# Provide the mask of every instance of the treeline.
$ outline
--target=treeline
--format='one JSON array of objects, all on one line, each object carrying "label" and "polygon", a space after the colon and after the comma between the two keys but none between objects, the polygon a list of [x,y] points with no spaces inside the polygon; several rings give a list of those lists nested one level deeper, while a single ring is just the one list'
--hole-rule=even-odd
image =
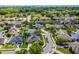
[{"label": "treeline", "polygon": [[3,7],[5,8],[1,7],[0,10],[0,18],[3,17],[14,17],[26,15],[26,13],[31,14],[31,12],[38,13],[39,13],[43,16],[51,17],[54,16],[60,16],[58,17],[67,16],[65,15],[70,16],[79,16],[79,7],[66,7],[62,6],[56,7],[58,6],[54,7],[51,6],[47,7],[40,7],[36,6],[38,7],[32,6],[30,7]]}]

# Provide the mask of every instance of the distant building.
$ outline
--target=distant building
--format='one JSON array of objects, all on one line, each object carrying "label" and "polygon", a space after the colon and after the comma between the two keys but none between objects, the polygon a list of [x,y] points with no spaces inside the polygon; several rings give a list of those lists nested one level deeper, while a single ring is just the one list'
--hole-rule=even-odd
[{"label": "distant building", "polygon": [[47,17],[48,20],[51,20],[51,17]]},{"label": "distant building", "polygon": [[71,36],[72,39],[77,39],[75,40],[79,39],[79,33],[74,34],[76,33],[72,33]]},{"label": "distant building", "polygon": [[79,42],[72,42],[74,43],[69,43],[69,48],[76,53],[79,53]]},{"label": "distant building", "polygon": [[52,27],[52,25],[48,24],[46,24],[45,27],[48,28]]},{"label": "distant building", "polygon": [[39,24],[35,24],[34,26],[39,29],[44,27],[44,25]]},{"label": "distant building", "polygon": [[34,29],[28,29],[28,33],[32,34],[37,30]]},{"label": "distant building", "polygon": [[18,23],[14,24],[15,27],[20,28],[22,24]]},{"label": "distant building", "polygon": [[62,19],[61,17],[53,17],[53,20],[57,21],[56,22],[56,24],[60,24]]},{"label": "distant building", "polygon": [[53,20],[61,20],[63,18],[59,17],[55,16],[57,17],[53,17]]},{"label": "distant building", "polygon": [[11,23],[6,25],[9,26],[13,27],[14,25],[14,23]]},{"label": "distant building", "polygon": [[61,28],[65,27],[61,24],[56,24],[51,26],[53,26],[53,27],[57,28]]}]

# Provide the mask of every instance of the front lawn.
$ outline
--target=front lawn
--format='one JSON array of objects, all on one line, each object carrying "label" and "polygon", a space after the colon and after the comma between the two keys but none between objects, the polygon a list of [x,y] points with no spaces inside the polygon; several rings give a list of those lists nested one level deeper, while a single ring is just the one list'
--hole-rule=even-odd
[{"label": "front lawn", "polygon": [[73,54],[68,50],[70,49],[64,48],[58,48],[56,49],[64,53],[65,54]]},{"label": "front lawn", "polygon": [[46,45],[45,36],[42,34],[43,45],[42,47],[43,49]]},{"label": "front lawn", "polygon": [[17,48],[17,46],[15,45],[10,45],[6,44],[2,46],[1,49],[8,49]]}]

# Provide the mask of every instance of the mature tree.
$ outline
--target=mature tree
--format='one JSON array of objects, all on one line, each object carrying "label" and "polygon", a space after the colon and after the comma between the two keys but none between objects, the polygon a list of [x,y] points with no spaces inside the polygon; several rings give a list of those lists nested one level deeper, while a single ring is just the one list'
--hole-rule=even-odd
[{"label": "mature tree", "polygon": [[20,51],[16,51],[16,54],[27,54],[28,51],[25,49],[21,49]]},{"label": "mature tree", "polygon": [[4,30],[9,30],[10,28],[10,26],[6,26],[5,25]]},{"label": "mature tree", "polygon": [[22,30],[21,33],[22,31],[23,41],[22,48],[27,48],[27,44],[28,45],[26,42],[27,38],[29,35],[29,33],[25,31],[27,30],[24,28],[20,29]]},{"label": "mature tree", "polygon": [[61,45],[63,45],[69,42],[71,42],[71,40],[66,39],[62,38],[59,38],[59,36],[56,40],[56,44]]},{"label": "mature tree", "polygon": [[40,54],[43,50],[41,46],[37,43],[36,42],[31,45],[33,46],[31,46],[29,51],[31,52],[29,53],[36,54]]}]

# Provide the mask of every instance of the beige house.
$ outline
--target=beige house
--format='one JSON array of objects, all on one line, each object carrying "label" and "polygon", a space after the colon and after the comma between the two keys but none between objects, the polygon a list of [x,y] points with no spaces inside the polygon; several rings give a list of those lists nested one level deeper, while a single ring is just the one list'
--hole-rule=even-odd
[{"label": "beige house", "polygon": [[52,26],[49,24],[44,25],[47,27],[45,28],[50,28]]},{"label": "beige house", "polygon": [[0,20],[0,26],[4,26],[5,24],[6,23]]},{"label": "beige house", "polygon": [[14,26],[15,27],[13,27],[9,30],[9,34],[13,35],[14,36],[18,36],[19,34],[19,29]]}]

